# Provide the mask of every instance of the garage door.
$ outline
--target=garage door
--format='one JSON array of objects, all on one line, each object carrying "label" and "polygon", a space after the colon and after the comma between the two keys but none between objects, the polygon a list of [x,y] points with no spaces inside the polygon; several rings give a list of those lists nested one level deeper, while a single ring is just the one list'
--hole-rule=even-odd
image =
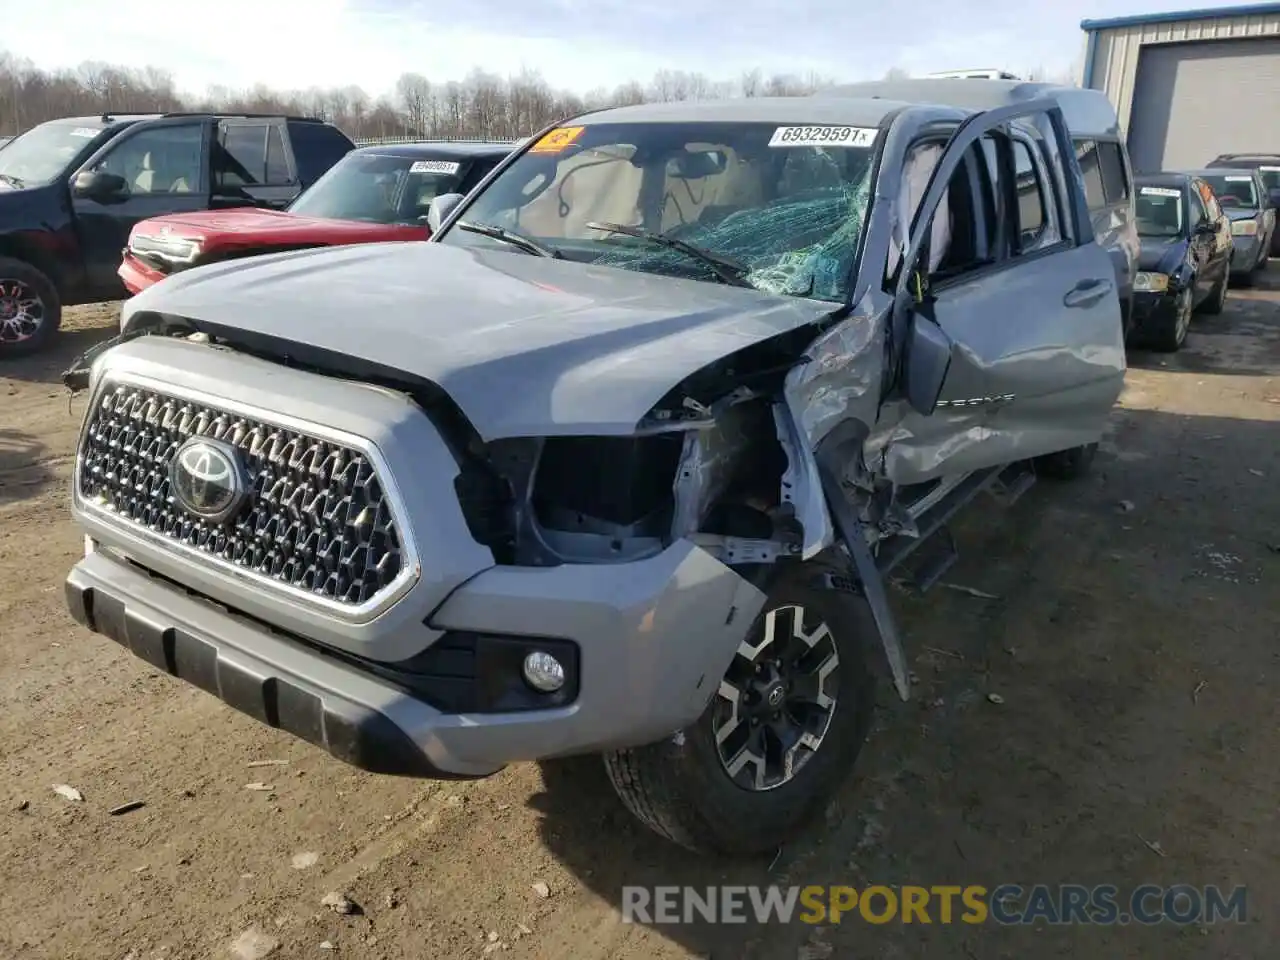
[{"label": "garage door", "polygon": [[1140,172],[1200,167],[1223,152],[1280,151],[1280,37],[1142,46],[1139,60],[1127,140],[1134,169]]}]

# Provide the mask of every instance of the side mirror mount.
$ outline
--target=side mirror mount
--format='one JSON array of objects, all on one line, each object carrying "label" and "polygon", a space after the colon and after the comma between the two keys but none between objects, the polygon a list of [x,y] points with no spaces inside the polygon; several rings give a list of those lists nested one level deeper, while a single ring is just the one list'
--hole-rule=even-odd
[{"label": "side mirror mount", "polygon": [[73,196],[91,199],[103,203],[118,202],[127,198],[130,192],[127,181],[121,176],[103,171],[83,171],[75,176],[72,187]]},{"label": "side mirror mount", "polygon": [[952,360],[953,342],[942,328],[918,309],[909,296],[899,298],[897,310],[902,311],[899,321],[893,325],[903,332],[904,353],[900,370],[902,393],[912,409],[925,416],[931,415],[936,410]]},{"label": "side mirror mount", "polygon": [[433,198],[430,204],[427,216],[427,226],[432,235],[437,233],[441,225],[457,207],[464,198],[464,194],[454,193],[440,194]]}]

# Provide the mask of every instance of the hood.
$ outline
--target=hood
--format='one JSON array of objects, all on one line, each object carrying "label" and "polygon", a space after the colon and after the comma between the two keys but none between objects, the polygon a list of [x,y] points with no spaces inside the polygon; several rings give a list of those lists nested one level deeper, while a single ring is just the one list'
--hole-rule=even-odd
[{"label": "hood", "polygon": [[23,229],[44,228],[44,220],[55,217],[58,211],[65,211],[67,205],[65,188],[61,189],[56,185],[45,184],[15,188],[0,182],[0,229]]},{"label": "hood", "polygon": [[136,225],[130,236],[157,236],[201,240],[204,251],[245,246],[305,243],[335,244],[351,242],[412,239],[423,239],[428,235],[425,227],[382,224],[300,216],[272,209],[247,207],[224,210],[172,214],[149,219]]},{"label": "hood", "polygon": [[1140,240],[1140,251],[1137,265],[1140,270],[1170,273],[1187,257],[1188,241],[1183,238],[1163,239],[1165,238],[1143,237]]},{"label": "hood", "polygon": [[1257,218],[1260,212],[1258,208],[1246,207],[1222,207],[1223,212],[1230,220],[1234,221]]},{"label": "hood", "polygon": [[139,314],[154,312],[185,317],[212,334],[332,368],[334,354],[432,382],[447,391],[483,438],[579,434],[626,434],[674,385],[711,362],[757,342],[819,321],[834,305],[713,283],[673,278],[495,250],[483,251],[434,243],[364,245],[299,251],[198,267],[174,275],[126,302],[122,314],[122,333]]}]

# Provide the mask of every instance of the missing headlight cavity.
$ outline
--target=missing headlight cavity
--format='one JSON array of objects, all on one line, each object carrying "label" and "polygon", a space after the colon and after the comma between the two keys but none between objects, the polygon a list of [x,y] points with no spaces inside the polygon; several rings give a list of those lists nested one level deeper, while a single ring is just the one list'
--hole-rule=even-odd
[{"label": "missing headlight cavity", "polygon": [[679,539],[687,537],[727,562],[756,562],[792,551],[800,532],[781,493],[788,462],[777,437],[773,407],[767,399],[743,393],[722,400],[682,427],[627,436],[569,437],[496,441],[488,445],[485,472],[493,482],[468,482],[463,507],[476,538],[493,548],[497,562],[524,565],[621,562],[654,555]]}]

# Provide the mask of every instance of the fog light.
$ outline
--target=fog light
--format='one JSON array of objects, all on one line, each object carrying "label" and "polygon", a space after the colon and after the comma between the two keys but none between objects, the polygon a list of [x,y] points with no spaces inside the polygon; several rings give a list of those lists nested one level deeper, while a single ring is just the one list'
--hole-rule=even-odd
[{"label": "fog light", "polygon": [[524,658],[522,670],[525,681],[533,688],[541,692],[550,693],[559,690],[565,682],[565,670],[561,663],[552,655],[543,651],[533,651]]}]

